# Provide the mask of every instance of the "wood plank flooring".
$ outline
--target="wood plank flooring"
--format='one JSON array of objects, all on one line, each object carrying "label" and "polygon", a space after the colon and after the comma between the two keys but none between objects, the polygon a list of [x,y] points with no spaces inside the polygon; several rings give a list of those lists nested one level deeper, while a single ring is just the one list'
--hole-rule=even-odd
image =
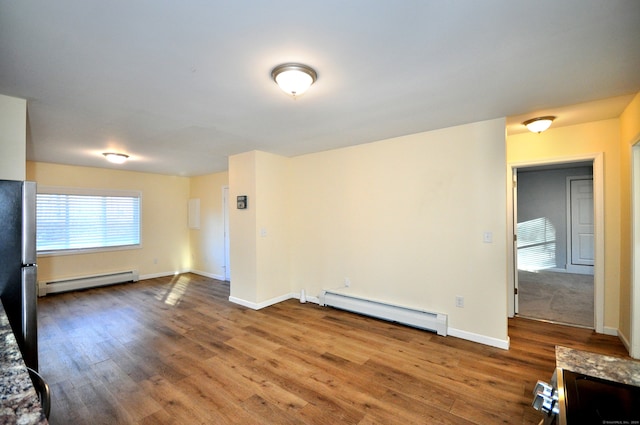
[{"label": "wood plank flooring", "polygon": [[558,344],[627,358],[625,349],[616,337],[599,335],[587,330],[520,319],[509,320],[510,350],[506,351],[311,304],[290,300],[257,312],[228,302],[230,284],[190,274],[49,296],[39,299],[40,371],[52,388],[51,424],[480,424],[537,424],[542,417],[530,407],[532,388],[538,379],[549,379],[554,369],[554,346]]}]

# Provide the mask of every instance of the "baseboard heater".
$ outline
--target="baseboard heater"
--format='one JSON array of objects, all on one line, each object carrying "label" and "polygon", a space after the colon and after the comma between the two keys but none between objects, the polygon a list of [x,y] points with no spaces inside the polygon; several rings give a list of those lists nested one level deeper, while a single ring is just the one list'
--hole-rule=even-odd
[{"label": "baseboard heater", "polygon": [[433,331],[442,336],[447,336],[447,314],[435,313],[386,303],[337,292],[325,291],[320,304],[364,315],[391,321],[426,330]]},{"label": "baseboard heater", "polygon": [[119,272],[86,276],[55,280],[38,283],[39,291],[39,296],[44,296],[50,293],[54,293],[65,292],[74,290],[85,289],[119,283],[132,282],[137,282],[139,278],[138,270],[130,270]]}]

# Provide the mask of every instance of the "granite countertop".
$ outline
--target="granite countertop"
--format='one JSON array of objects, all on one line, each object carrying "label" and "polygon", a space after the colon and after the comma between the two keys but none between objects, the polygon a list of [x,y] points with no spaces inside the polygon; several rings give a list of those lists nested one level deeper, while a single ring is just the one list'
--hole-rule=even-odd
[{"label": "granite countertop", "polygon": [[573,372],[580,373],[598,378],[622,383],[636,386],[640,386],[640,361],[609,356],[567,348],[560,346],[556,346],[556,366],[565,370],[569,370]]},{"label": "granite countertop", "polygon": [[0,302],[0,424],[22,424],[26,425],[37,424],[48,424],[24,362],[4,309]]}]

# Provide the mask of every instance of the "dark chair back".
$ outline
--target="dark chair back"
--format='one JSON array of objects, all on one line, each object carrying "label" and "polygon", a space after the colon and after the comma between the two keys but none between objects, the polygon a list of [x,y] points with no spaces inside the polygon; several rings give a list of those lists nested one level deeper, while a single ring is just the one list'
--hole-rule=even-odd
[{"label": "dark chair back", "polygon": [[31,368],[27,368],[32,381],[39,398],[42,407],[46,417],[48,420],[49,416],[51,407],[51,400],[50,387],[40,374]]}]

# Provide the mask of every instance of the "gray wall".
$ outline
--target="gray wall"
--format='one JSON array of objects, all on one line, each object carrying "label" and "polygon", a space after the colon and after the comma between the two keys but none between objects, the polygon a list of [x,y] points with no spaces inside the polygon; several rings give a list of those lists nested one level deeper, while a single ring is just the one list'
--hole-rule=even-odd
[{"label": "gray wall", "polygon": [[567,235],[567,192],[566,177],[593,175],[592,167],[574,167],[548,170],[530,169],[518,169],[518,179],[517,222],[521,223],[538,218],[544,217],[548,218],[556,229],[556,268],[566,269]]}]

